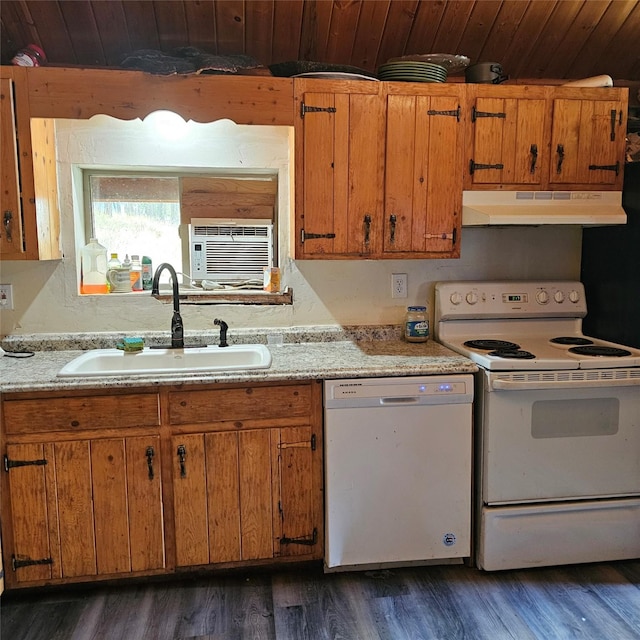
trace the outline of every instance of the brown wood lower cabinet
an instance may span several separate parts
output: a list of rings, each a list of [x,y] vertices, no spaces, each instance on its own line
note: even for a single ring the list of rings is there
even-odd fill
[[[194,566],[264,563],[322,558],[322,501],[321,384],[309,382],[273,385],[177,386],[152,391],[144,388],[108,393],[11,393],[2,398],[2,453],[4,460],[1,501],[1,518],[7,588],[172,572]]]

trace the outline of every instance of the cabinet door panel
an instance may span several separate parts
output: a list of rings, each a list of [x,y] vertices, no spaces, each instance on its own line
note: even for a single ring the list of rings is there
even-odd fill
[[[207,564],[209,560],[207,497],[205,462],[204,437],[201,433],[196,435],[183,435],[172,438],[174,503],[176,548],[176,565],[181,566]],[[177,452],[184,450],[183,456]]]
[[[205,435],[208,510],[209,546],[210,562],[227,562],[241,559],[238,460],[238,433],[215,433]]]
[[[46,467],[53,461],[47,461],[47,465],[33,465],[10,468],[9,473],[9,492],[11,503],[11,520],[15,560],[42,560],[52,557],[48,532],[48,510],[47,506]],[[43,444],[28,444],[26,445],[7,445],[8,460],[29,461],[46,459]],[[34,580],[45,580],[53,577],[50,563],[17,568],[14,575],[17,582],[26,582]],[[7,572],[11,569],[7,565]]]
[[[131,553],[131,570],[136,571],[163,568],[165,564],[162,494],[161,487],[160,441],[158,436],[127,438],[125,442],[128,495],[128,507]],[[148,457],[149,453],[152,454],[150,472]],[[152,451],[148,452],[149,447]]]
[[[240,504],[241,520],[242,560],[273,557],[273,533],[271,445],[271,430],[253,430],[239,433]]]
[[[287,539],[312,540],[315,523],[314,518],[311,427],[301,427],[274,430],[274,441],[277,446],[279,485],[274,493],[278,496],[280,505],[279,515],[280,521],[281,537]],[[280,548],[275,550],[282,556],[301,555],[308,554],[314,549],[307,545],[290,542],[286,544],[279,544]]]
[[[97,572],[101,574],[131,571],[128,523],[125,448],[123,439],[110,439],[91,442],[91,465],[94,508]]]
[[[94,530],[90,451],[89,441],[73,441],[75,442],[56,443],[55,448],[55,457],[62,572],[63,577],[95,575],[97,571]]]

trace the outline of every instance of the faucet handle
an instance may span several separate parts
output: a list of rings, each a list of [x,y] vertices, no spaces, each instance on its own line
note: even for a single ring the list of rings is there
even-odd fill
[[[213,325],[220,326],[220,338],[219,347],[227,347],[228,345],[227,340],[227,336],[228,324],[223,320],[216,318]]]

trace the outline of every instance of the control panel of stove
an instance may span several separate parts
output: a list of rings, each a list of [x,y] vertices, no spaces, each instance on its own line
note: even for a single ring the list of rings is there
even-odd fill
[[[586,304],[583,285],[579,282],[563,281],[547,281],[543,282],[517,281],[485,282],[465,281],[463,282],[442,282],[436,284],[436,319],[488,317],[584,317],[586,313]]]

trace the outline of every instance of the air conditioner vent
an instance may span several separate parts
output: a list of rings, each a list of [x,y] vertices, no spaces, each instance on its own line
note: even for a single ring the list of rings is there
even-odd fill
[[[212,225],[190,225],[191,275],[194,280],[210,279],[222,282],[235,282],[253,279],[263,281],[263,267],[273,267],[273,224],[239,225],[230,225],[210,224]]]

